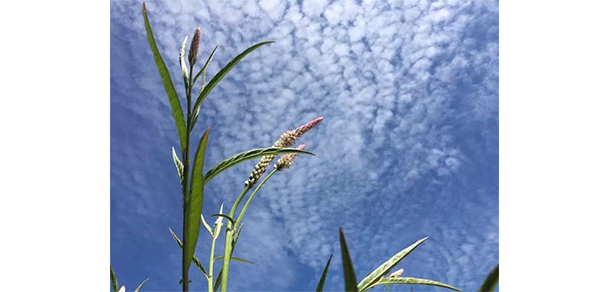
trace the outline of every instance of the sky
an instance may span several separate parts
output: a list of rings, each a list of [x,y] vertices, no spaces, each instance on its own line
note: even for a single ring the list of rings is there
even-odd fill
[[[362,278],[394,254],[425,236],[431,237],[396,267],[405,269],[403,276],[426,278],[450,284],[466,291],[474,291],[499,260],[498,160],[499,104],[499,6],[498,1],[193,1],[179,1],[147,1],[147,10],[156,39],[180,97],[184,96],[178,57],[182,40],[200,25],[202,31],[199,60],[200,67],[216,44],[219,48],[208,70],[208,80],[235,56],[255,43],[268,40],[277,41],[250,54],[228,74],[206,99],[193,135],[197,141],[207,127],[211,128],[205,163],[205,170],[230,156],[252,148],[269,147],[284,132],[322,115],[324,121],[300,139],[316,156],[299,156],[293,167],[272,177],[249,208],[235,255],[253,261],[255,265],[232,263],[229,289],[233,291],[313,291],[330,253],[335,254],[324,291],[339,291],[343,288],[338,229],[343,227],[358,280]],[[178,137],[163,87],[146,40],[140,1],[111,1],[111,138],[111,235],[111,260],[120,284],[132,290],[144,279],[151,278],[141,291],[180,291],[181,252],[168,231],[169,226],[180,235],[182,210],[179,181],[172,160],[171,147],[179,148]],[[203,215],[211,223],[221,204],[232,205],[257,160],[252,160],[226,171],[206,185]],[[211,240],[203,228],[195,255],[207,262]],[[206,281],[193,265],[190,272],[192,290],[206,290]],[[442,291],[437,287],[416,286],[414,291]],[[409,286],[393,286],[391,291],[411,291]]]

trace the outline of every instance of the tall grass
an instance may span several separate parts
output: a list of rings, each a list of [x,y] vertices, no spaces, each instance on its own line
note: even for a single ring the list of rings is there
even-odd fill
[[[305,149],[305,143],[296,148],[290,148],[306,133],[322,122],[321,117],[294,129],[285,131],[271,147],[247,150],[228,158],[204,171],[207,144],[211,134],[210,127],[199,136],[193,131],[200,115],[202,104],[217,84],[243,59],[254,50],[273,43],[273,41],[265,41],[251,46],[238,55],[213,76],[206,84],[207,69],[217,50],[217,45],[201,67],[197,66],[201,34],[200,27],[195,30],[187,53],[188,35],[184,38],[179,54],[179,60],[184,88],[183,101],[176,90],[166,65],[158,49],[148,17],[145,4],[143,4],[142,11],[148,42],[169,103],[178,134],[179,153],[172,147],[172,156],[180,182],[183,206],[182,219],[182,239],[169,227],[170,234],[182,250],[181,279],[182,291],[189,291],[189,270],[193,262],[206,281],[208,292],[213,292],[219,289],[223,292],[228,291],[230,261],[254,264],[246,259],[233,257],[245,218],[245,214],[256,194],[260,192],[266,182],[278,173],[288,170],[294,163],[299,154],[315,155]],[[380,285],[388,286],[392,284],[415,285],[430,285],[460,291],[455,287],[432,280],[407,277],[402,277],[403,269],[386,276],[395,266],[428,238],[424,238],[399,252],[358,282],[344,235],[340,228],[339,233],[346,291],[366,291]],[[208,224],[202,214],[205,185],[222,172],[240,163],[261,157],[245,182],[243,190],[236,198],[226,215],[222,204],[219,209],[219,213],[211,215],[217,217],[212,227]],[[206,268],[195,252],[202,224],[211,238],[211,246]],[[332,258],[330,255],[315,291],[323,291],[326,278]],[[221,256],[217,255],[216,241],[224,230],[225,239]],[[124,286],[119,290],[117,278],[111,265],[111,278],[113,291],[124,290]],[[271,164],[278,155],[282,155],[273,166],[273,170],[259,182]],[[222,262],[220,268],[216,273],[216,261]],[[148,279],[146,279],[136,288],[137,292]],[[244,206],[240,204],[248,196]],[[191,160],[191,153],[194,148],[194,155]],[[186,109],[181,108],[184,101]]]

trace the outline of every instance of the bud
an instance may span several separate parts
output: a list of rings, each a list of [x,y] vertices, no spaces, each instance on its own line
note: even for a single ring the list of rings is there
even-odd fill
[[[285,148],[290,147],[304,134],[310,130],[322,121],[324,117],[318,117],[310,122],[295,129],[284,132],[278,140],[274,143],[272,147]],[[272,162],[276,155],[268,155],[262,157],[251,173],[248,180],[245,182],[245,186],[251,188],[266,171],[268,165]]]
[[[201,30],[199,26],[195,32],[192,40],[191,45],[189,50],[188,59],[190,66],[194,66],[197,60],[198,51],[200,39]]]
[[[279,161],[275,164],[274,168],[280,171],[290,168],[294,163],[294,161],[299,154],[297,153],[289,153],[291,154],[286,154],[281,156],[278,160]],[[306,147],[306,143],[304,143],[297,147],[297,149],[302,150]]]
[[[388,277],[392,278],[393,277],[401,277],[404,272],[404,269],[400,269],[396,271],[389,275],[391,276]]]

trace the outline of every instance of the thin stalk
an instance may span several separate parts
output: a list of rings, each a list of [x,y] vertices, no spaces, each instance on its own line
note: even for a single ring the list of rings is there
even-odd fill
[[[182,249],[182,257],[183,261],[182,266],[182,287],[183,292],[188,292],[189,286],[188,274],[188,270],[184,262],[186,255],[186,246],[188,246],[187,239],[185,235],[187,221],[186,223],[186,203],[188,199],[189,193],[189,187],[188,183],[189,173],[189,155],[190,133],[189,128],[190,130],[191,118],[191,102],[192,80],[192,75],[193,67],[191,64],[190,68],[189,79],[189,85],[186,91],[187,107],[187,131],[185,148],[183,152],[184,175],[183,188],[183,227],[182,231],[183,237],[183,244],[185,248]],[[192,259],[188,259],[189,261]]]
[[[246,202],[240,213],[236,222],[236,226],[239,226],[239,224],[253,198],[266,182],[266,181],[278,171],[275,168],[272,172],[267,175],[264,179],[255,189]]]
[[[226,235],[224,247],[224,254],[222,271],[221,284],[221,291],[226,292],[227,290],[228,275],[229,265],[230,260],[232,251],[232,243],[233,233],[232,224],[229,220],[227,223]],[[243,191],[242,191],[233,205],[229,214],[232,219],[239,204],[244,197],[251,188],[246,186]]]
[[[214,266],[215,246],[216,238],[214,235],[212,242],[210,255],[209,264],[209,274],[207,278],[208,282],[208,291],[210,292],[214,292],[213,284]]]

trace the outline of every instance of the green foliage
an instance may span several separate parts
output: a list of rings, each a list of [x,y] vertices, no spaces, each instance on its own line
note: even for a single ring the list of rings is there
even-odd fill
[[[224,171],[240,163],[245,161],[263,156],[269,155],[273,155],[293,153],[305,154],[312,155],[316,155],[308,151],[296,149],[284,148],[271,147],[267,148],[262,148],[249,150],[238,154],[226,159],[215,166],[207,172],[204,176],[204,184],[206,184],[214,177]]]
[[[325,284],[326,277],[333,255],[331,254],[327,262],[320,279],[316,288],[316,292],[322,292],[324,287],[324,282]]]
[[[208,275],[203,265],[199,259],[198,260],[197,256],[193,255],[192,260],[199,269],[204,275],[206,278]],[[183,246],[183,245],[180,239],[179,239],[171,228],[169,228],[169,230],[173,238],[182,250]]]
[[[485,280],[482,284],[477,291],[478,292],[493,292],[496,288],[499,282],[499,263],[488,275]]]
[[[254,264],[253,262],[242,258],[234,257],[233,256],[229,259],[232,261],[246,263],[250,264]],[[224,259],[224,256],[219,256],[213,259],[215,260],[213,261],[222,260]]]
[[[118,292],[119,288],[118,285],[118,281],[114,270],[113,269],[112,265],[110,265],[110,274],[113,290],[114,292]]]
[[[364,291],[378,281],[393,268],[403,259],[428,238],[429,237],[425,237],[412,245],[404,249],[396,254],[387,261],[381,265],[367,276],[358,284],[358,288],[362,291]]]
[[[435,281],[426,279],[422,279],[409,277],[384,277],[365,289],[361,291],[363,292],[378,285],[402,284],[405,285],[423,285],[434,286],[443,288],[447,288],[459,292],[460,290],[450,285]]]
[[[349,253],[346,241],[345,240],[342,228],[339,229],[340,237],[340,242],[342,257],[344,276],[345,288],[346,292],[359,292],[357,285],[356,275],[353,266]]]
[[[203,205],[203,176],[202,178],[204,159],[209,133],[209,127],[201,139],[194,159],[193,172],[191,183],[191,192],[186,201],[185,210],[184,243],[185,252],[183,254],[183,268],[188,272],[189,267],[193,256],[198,239],[200,226],[200,218]]]
[[[143,4],[142,9],[148,41],[164,87],[166,93],[168,97],[171,109],[178,131],[181,148],[182,148],[183,152],[186,146],[187,135],[187,131],[182,108],[168,70],[157,47],[149,21],[146,10],[145,4]]]
[[[197,120],[199,114],[199,110],[202,103],[210,92],[243,58],[258,48],[264,45],[269,44],[274,42],[272,41],[267,41],[256,44],[247,49],[236,57],[217,73],[204,88],[199,95],[195,103],[194,108],[194,112],[193,116],[194,124]],[[209,60],[210,60],[213,55],[215,51],[211,54]]]
[[[149,279],[148,278],[146,279],[140,283],[134,291],[134,292],[138,292],[141,288]]]

